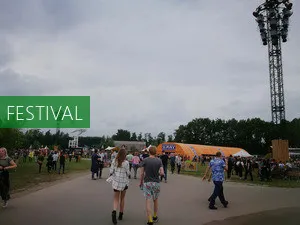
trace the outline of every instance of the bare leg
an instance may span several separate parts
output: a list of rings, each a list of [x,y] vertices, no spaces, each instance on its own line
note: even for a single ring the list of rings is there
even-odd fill
[[[149,219],[152,223],[152,216],[151,203],[151,199],[146,199],[146,207],[148,221]]]
[[[125,200],[126,190],[124,191],[122,191],[121,194],[120,208],[120,212],[122,212],[123,214],[124,210]]]
[[[158,208],[158,199],[154,199],[156,200],[153,200],[154,204],[154,216],[157,216]]]
[[[113,210],[117,211],[117,210],[119,203],[120,196],[120,192],[114,192],[114,199],[113,206]]]

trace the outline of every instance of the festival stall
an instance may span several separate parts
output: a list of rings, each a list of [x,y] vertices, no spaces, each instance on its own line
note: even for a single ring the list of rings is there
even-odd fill
[[[161,144],[157,147],[157,154],[162,154],[163,152],[170,153],[175,153],[175,154],[183,156],[191,160],[196,156],[196,157],[203,156],[215,156],[217,152],[221,152],[222,156],[224,157],[228,157],[231,155],[233,156],[238,153],[251,156],[248,152],[243,149],[234,147],[211,146],[205,145],[185,144],[183,143],[166,142]]]

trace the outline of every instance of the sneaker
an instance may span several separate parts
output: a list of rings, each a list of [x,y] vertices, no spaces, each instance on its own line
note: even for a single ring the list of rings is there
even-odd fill
[[[3,208],[6,208],[8,206],[8,202],[6,201],[4,201],[2,205]]]
[[[209,209],[213,210],[217,210],[217,207],[213,206],[209,206]]]
[[[158,222],[158,217],[156,216],[157,217],[153,217],[153,222],[156,223]]]

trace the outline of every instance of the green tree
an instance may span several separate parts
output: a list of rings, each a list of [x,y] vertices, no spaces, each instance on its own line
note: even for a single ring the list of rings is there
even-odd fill
[[[166,141],[166,134],[164,132],[160,132],[157,136],[156,141],[158,146],[161,142],[162,143]]]
[[[137,139],[138,141],[137,136],[135,132],[133,132],[130,139],[132,141],[137,141]]]
[[[139,133],[138,138],[137,137],[138,141],[143,141],[143,134],[141,133]]]
[[[173,136],[174,135],[168,135],[168,142],[173,142],[174,141]]]
[[[130,141],[131,135],[130,131],[121,129],[118,129],[117,133],[116,134],[112,136],[113,140],[118,141]]]

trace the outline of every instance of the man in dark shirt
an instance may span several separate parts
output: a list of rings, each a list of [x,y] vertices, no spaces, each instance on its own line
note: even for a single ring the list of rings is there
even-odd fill
[[[168,161],[169,157],[168,156],[164,151],[163,155],[160,156],[160,158],[162,161],[164,171],[164,175],[165,183],[167,183],[167,173]],[[163,179],[163,177],[161,177],[161,182]]]
[[[59,159],[60,164],[59,173],[60,175],[61,168],[63,170],[63,174],[64,174],[65,168],[65,156],[64,152],[61,152]]]
[[[174,154],[171,154],[170,159],[171,171],[173,175],[175,168],[175,164],[176,158]]]
[[[150,147],[149,151],[150,155],[150,156],[142,161],[141,166],[141,174],[140,187],[143,189],[144,195],[146,199],[146,204],[148,220],[148,225],[153,225],[153,222],[158,222],[157,211],[158,213],[158,199],[160,192],[160,181],[159,176],[164,176],[163,165],[161,159],[157,158],[156,155],[156,147]],[[151,200],[153,200],[154,204],[154,213],[152,217],[152,215],[151,204]]]
[[[145,150],[145,151],[142,156],[143,160],[149,157],[148,150]]]

